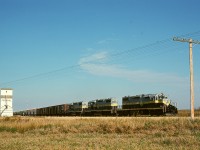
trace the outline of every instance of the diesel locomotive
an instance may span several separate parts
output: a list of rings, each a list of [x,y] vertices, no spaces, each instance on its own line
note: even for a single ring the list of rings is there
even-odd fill
[[[176,104],[171,102],[171,100],[166,97],[163,93],[159,94],[144,94],[132,96],[126,96],[122,98],[122,111],[118,111],[123,115],[152,115],[163,115],[172,114],[176,114],[178,113],[177,109]]]

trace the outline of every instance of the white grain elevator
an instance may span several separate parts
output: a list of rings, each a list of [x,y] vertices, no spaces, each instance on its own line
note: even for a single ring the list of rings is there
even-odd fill
[[[0,88],[0,116],[5,117],[13,116],[12,100],[13,96],[13,90],[9,88]]]

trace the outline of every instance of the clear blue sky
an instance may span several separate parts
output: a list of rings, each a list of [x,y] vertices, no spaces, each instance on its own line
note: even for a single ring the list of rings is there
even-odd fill
[[[173,36],[178,36],[200,40],[200,22],[199,18],[200,10],[200,1],[196,0],[156,0],[152,1],[144,0],[58,0],[0,0],[0,66],[1,70],[0,77],[0,88],[7,87],[14,89],[14,110],[33,108],[77,101],[92,100],[97,98],[116,97],[120,104],[122,96],[146,93],[158,93],[163,92],[169,96],[169,98],[178,103],[178,109],[189,108],[189,67],[188,44],[172,41]],[[200,107],[200,70],[198,66],[200,65],[200,45],[194,45],[194,55],[195,91],[195,108]]]

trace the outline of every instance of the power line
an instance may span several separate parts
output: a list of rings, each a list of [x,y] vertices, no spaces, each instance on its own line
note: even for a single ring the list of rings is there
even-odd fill
[[[58,72],[65,70],[74,68],[79,66],[81,65],[72,65],[67,67],[66,67],[51,71],[37,74],[30,76],[15,80],[7,82],[4,82],[0,84],[2,86],[3,85],[7,85],[13,83],[22,81],[34,78],[39,77],[46,75],[52,74]]]
[[[48,75],[59,72],[64,70],[68,70],[74,68],[80,67],[83,64],[76,64],[78,65],[73,65],[66,67],[54,70],[47,72],[37,74],[30,76],[15,80],[7,82],[4,82],[0,84],[1,86],[6,85],[12,84],[18,82],[19,82],[30,79],[39,77],[43,76]],[[116,53],[111,54],[110,57],[112,57],[112,58],[117,56],[121,56],[123,54],[132,53],[130,52],[134,53],[132,52],[138,52],[139,50],[154,46],[157,44],[164,42],[162,41],[160,42],[158,42],[152,43],[148,45],[143,46],[136,48],[124,51],[123,51]],[[97,58],[96,60],[88,61],[83,62],[86,63],[90,63],[103,60],[104,59],[106,58]],[[86,57],[88,56],[84,57],[82,58],[88,58]]]
[[[116,52],[111,53],[109,56],[111,58],[110,62],[114,62],[116,58],[123,60],[127,60],[128,56],[132,61],[133,55],[135,59],[136,58],[139,56],[148,54],[152,56],[153,55],[159,55],[165,52],[170,52],[166,50],[164,51],[157,48],[156,50],[156,47],[160,46],[161,48],[162,49],[163,47],[168,48],[172,48],[176,45],[174,43],[174,45],[168,42],[172,39],[168,38],[166,39],[152,43],[142,46],[127,50]],[[12,84],[18,82],[44,76],[60,72],[65,70],[69,70],[75,68],[82,67],[80,66],[84,64],[79,64],[73,65],[58,69],[47,72],[41,73],[26,77],[10,81],[1,83],[0,86]],[[102,58],[98,58],[94,60],[85,61],[84,63],[88,63],[99,62],[105,59],[103,56]],[[196,31],[198,32],[188,33],[182,36],[189,36],[196,35],[200,34],[200,31]],[[80,58],[80,59],[89,57],[91,55]],[[124,55],[126,55],[125,59],[124,58],[123,59]],[[108,60],[107,64],[109,62]]]

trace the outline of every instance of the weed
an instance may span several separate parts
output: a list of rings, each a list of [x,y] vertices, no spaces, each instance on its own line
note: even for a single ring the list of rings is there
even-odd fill
[[[168,139],[165,139],[163,142],[163,144],[169,146],[171,143],[172,142]]]
[[[17,132],[17,128],[13,127],[0,126],[0,132],[9,132],[13,133]]]

